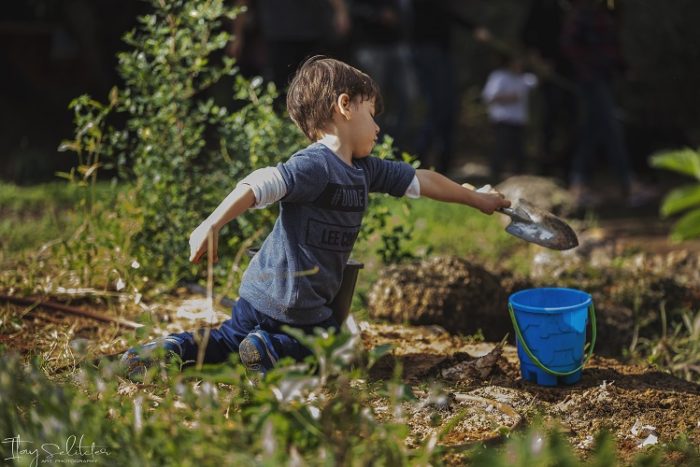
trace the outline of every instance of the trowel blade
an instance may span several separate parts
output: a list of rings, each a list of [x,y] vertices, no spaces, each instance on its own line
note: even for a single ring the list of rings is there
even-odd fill
[[[536,207],[521,198],[513,210],[518,215],[511,215],[511,222],[505,229],[510,234],[527,241],[545,247],[557,250],[566,250],[578,246],[578,240],[576,235],[572,228],[564,221],[552,214]]]

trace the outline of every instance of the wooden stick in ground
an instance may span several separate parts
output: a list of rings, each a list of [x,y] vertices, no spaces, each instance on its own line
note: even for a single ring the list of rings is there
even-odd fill
[[[56,310],[69,314],[85,317],[105,322],[115,323],[123,327],[131,329],[141,328],[144,325],[118,317],[114,317],[90,310],[87,310],[45,300],[40,298],[20,297],[0,295],[0,300],[7,302],[28,306],[39,306]]]
[[[205,353],[208,343],[210,335],[213,317],[213,272],[214,250],[214,235],[213,230],[210,229],[208,234],[207,245],[208,252],[207,253],[207,298],[206,303],[212,318],[207,322],[200,340],[197,342],[198,346],[196,365],[197,370],[201,370],[204,360]],[[197,332],[195,334],[195,340],[197,341],[196,337],[201,335]]]

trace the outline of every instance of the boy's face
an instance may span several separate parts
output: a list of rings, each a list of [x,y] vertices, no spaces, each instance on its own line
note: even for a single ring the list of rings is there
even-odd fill
[[[362,158],[368,156],[376,143],[380,129],[374,120],[375,108],[375,99],[363,100],[356,99],[351,105],[353,106],[353,115],[350,121],[350,137],[353,150],[353,158]]]

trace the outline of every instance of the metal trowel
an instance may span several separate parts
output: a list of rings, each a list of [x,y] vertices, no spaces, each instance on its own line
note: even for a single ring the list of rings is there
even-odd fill
[[[576,234],[566,222],[554,215],[533,205],[522,198],[512,203],[511,207],[497,209],[499,213],[509,216],[511,220],[505,230],[511,235],[547,248],[558,250],[566,250],[578,246],[578,239]],[[483,193],[492,192],[492,188],[489,184],[477,189],[468,183],[464,183],[463,187]]]

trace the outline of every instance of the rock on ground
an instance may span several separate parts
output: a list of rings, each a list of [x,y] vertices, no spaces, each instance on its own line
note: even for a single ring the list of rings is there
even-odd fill
[[[541,209],[548,211],[560,216],[568,216],[575,212],[576,208],[575,200],[569,192],[563,188],[553,179],[544,177],[524,175],[510,177],[494,187],[508,198],[512,200],[524,199]]]

